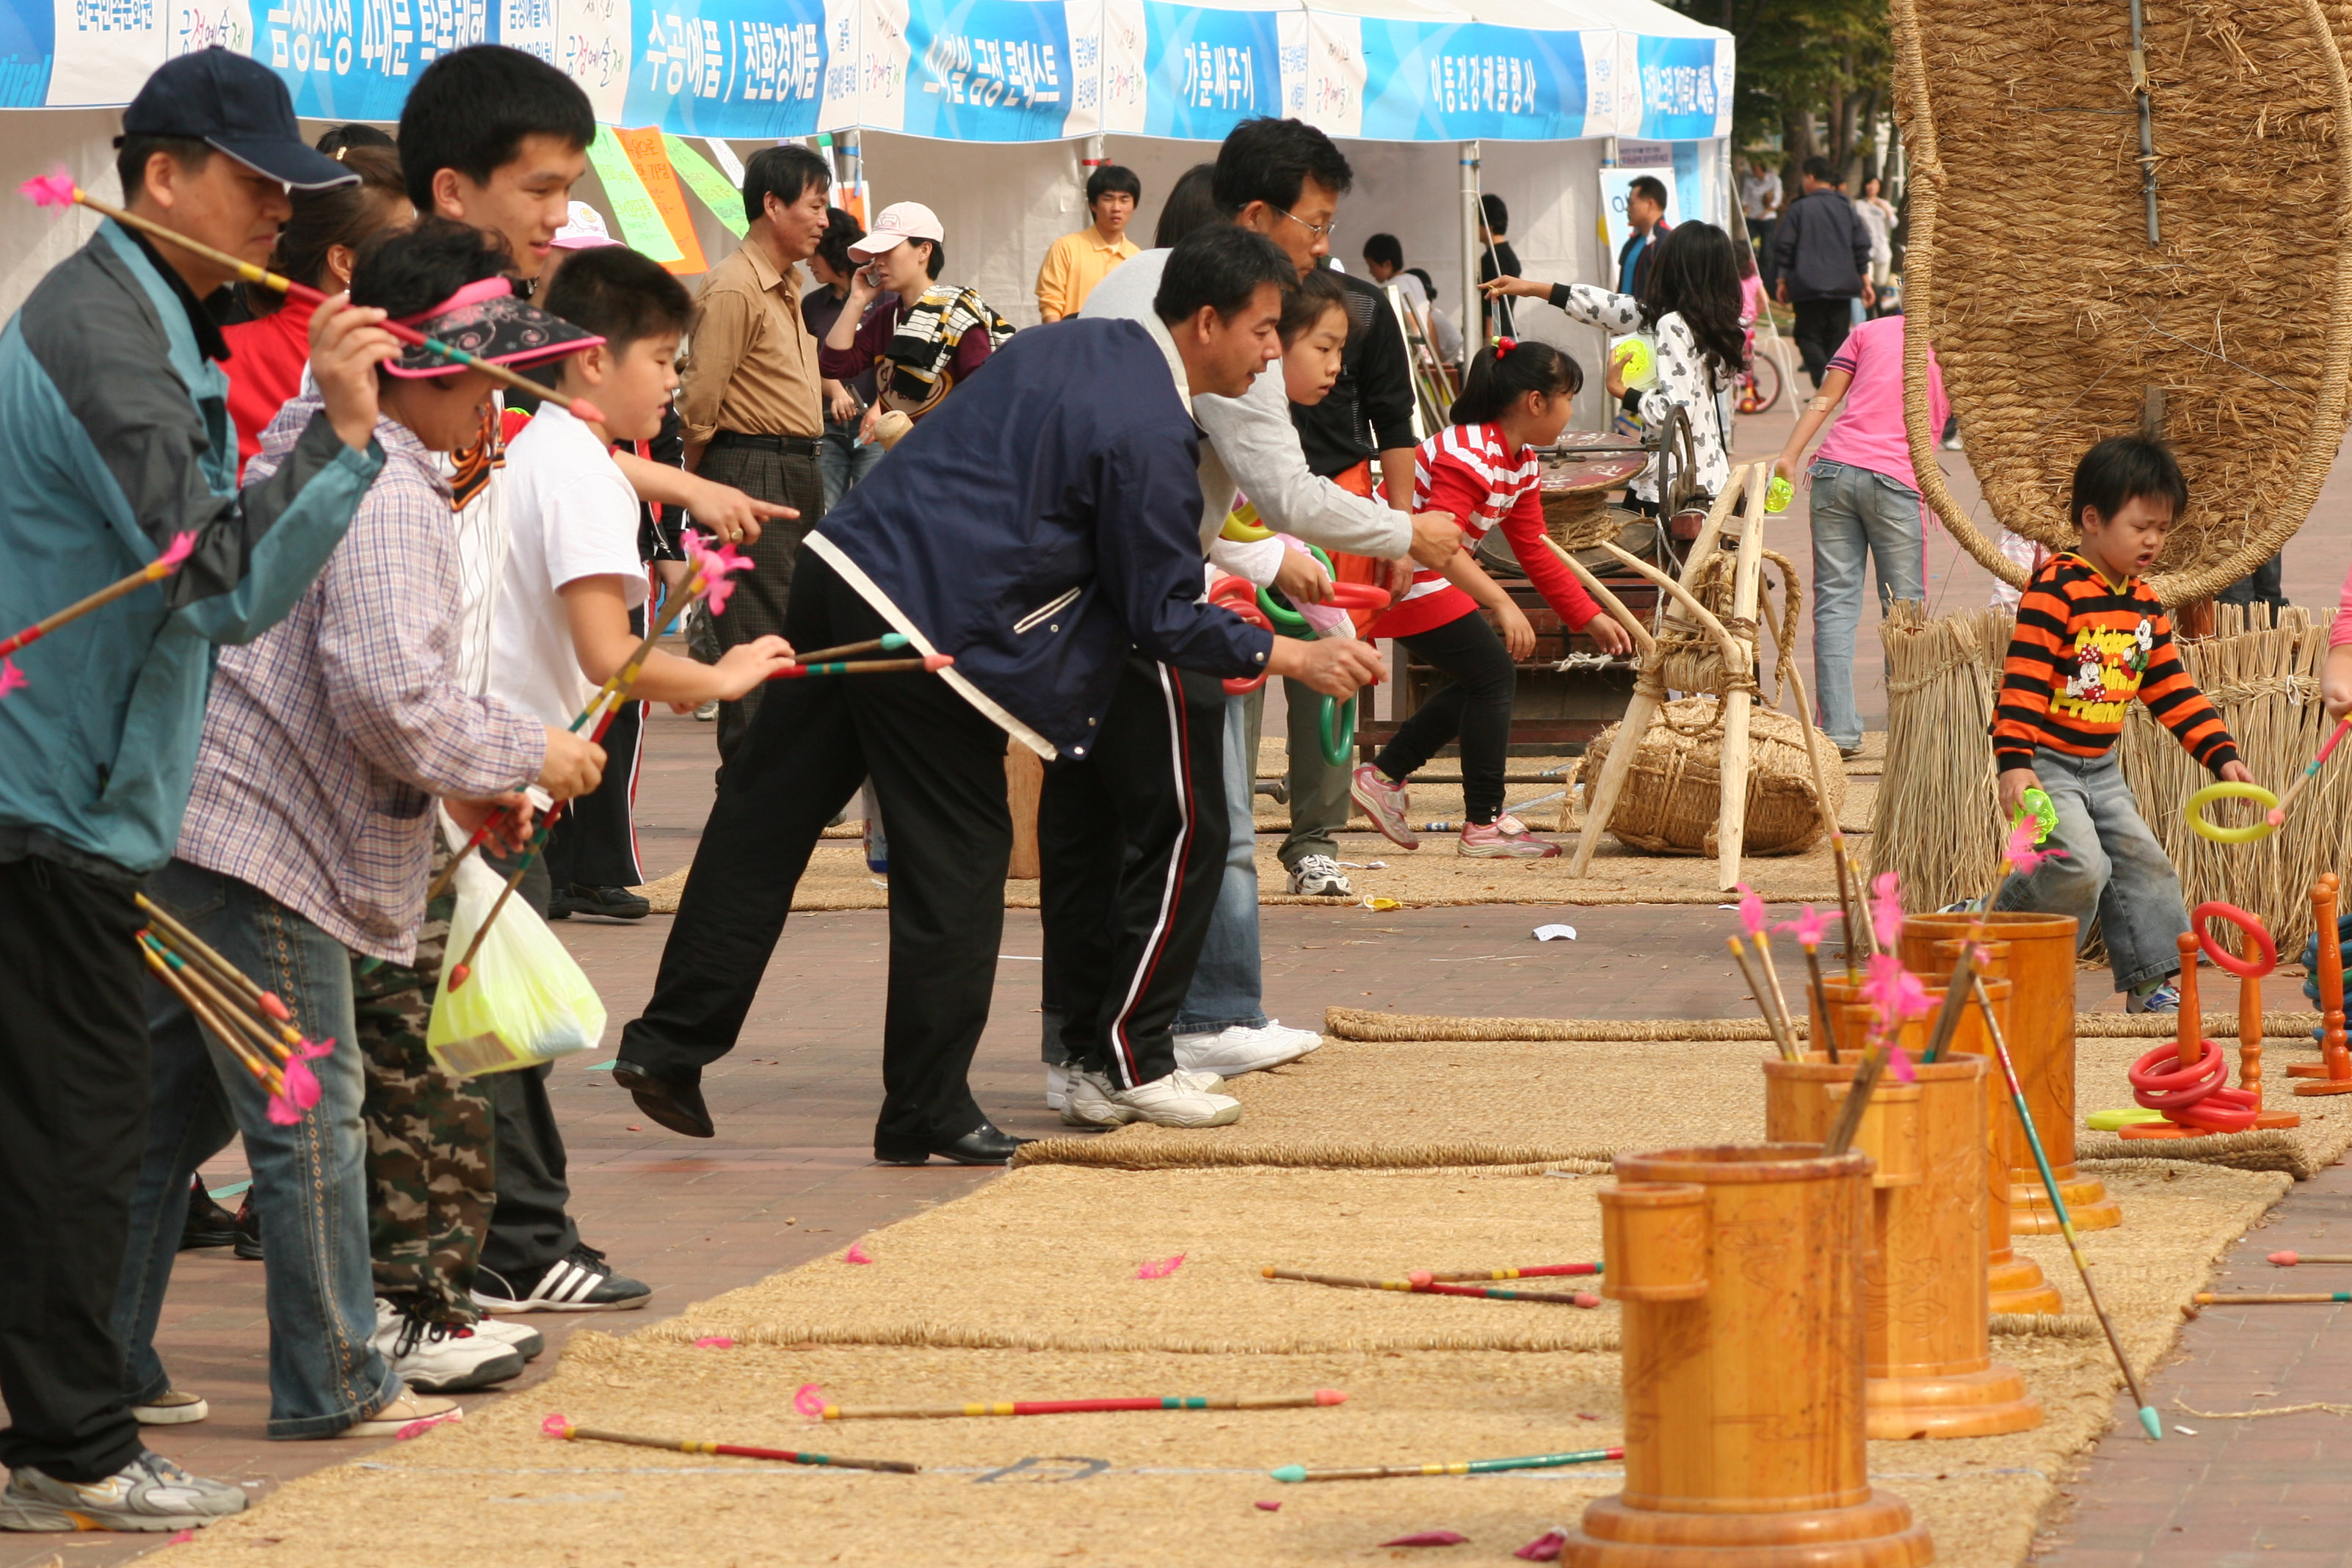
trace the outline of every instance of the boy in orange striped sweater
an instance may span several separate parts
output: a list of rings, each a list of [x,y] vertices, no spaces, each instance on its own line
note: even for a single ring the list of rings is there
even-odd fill
[[[2188,495],[2180,468],[2163,444],[2139,437],[2116,437],[2094,445],[2074,471],[2071,504],[2084,539],[2078,549],[2059,554],[2038,573],[2023,595],[2007,655],[1992,733],[2003,819],[2013,819],[2027,788],[2043,788],[2058,811],[2047,847],[2064,851],[2029,877],[2009,876],[1995,896],[1994,909],[2074,915],[2086,938],[2096,916],[2128,1011],[2177,1011],[2178,934],[2190,930],[2176,870],[2139,814],[2113,750],[2131,700],[2139,699],[2198,762],[2223,781],[2252,781],[2218,712],[2190,679],[2173,647],[2168,616],[2138,574],[2152,567]]]

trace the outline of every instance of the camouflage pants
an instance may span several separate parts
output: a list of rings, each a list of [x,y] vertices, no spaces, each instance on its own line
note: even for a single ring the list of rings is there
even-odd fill
[[[371,1252],[377,1292],[399,1303],[415,1302],[433,1319],[470,1321],[478,1315],[468,1296],[495,1199],[491,1100],[475,1081],[447,1073],[430,1058],[425,1042],[455,897],[446,895],[429,906],[413,966],[353,956],[354,1011],[367,1079],[363,1106],[370,1194]],[[436,853],[436,870],[446,856]]]

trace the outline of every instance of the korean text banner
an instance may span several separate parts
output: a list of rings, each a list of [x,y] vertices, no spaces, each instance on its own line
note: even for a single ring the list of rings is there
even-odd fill
[[[1653,141],[1699,140],[1727,134],[1732,109],[1732,64],[1729,46],[1715,38],[1641,37],[1635,50],[1638,68],[1639,137]],[[1622,133],[1635,134],[1631,127],[1622,127]]]
[[[1372,140],[1415,141],[1489,138],[1517,140],[1573,140],[1584,135],[1587,108],[1585,58],[1580,34],[1491,26],[1484,24],[1447,25],[1365,17],[1360,23],[1367,93],[1358,136]]]
[[[657,127],[677,133],[769,139],[811,135],[818,131],[827,69],[827,18],[822,0],[635,0],[631,60],[619,124]]]
[[[1278,12],[1212,9],[1146,0],[1146,90],[1144,135],[1181,139],[1220,140],[1244,119],[1283,113]]]
[[[892,128],[914,135],[970,142],[1011,142],[1053,140],[1075,133],[1066,128],[1075,116],[1091,125],[1098,85],[1096,65],[1099,27],[1092,7],[1084,18],[1074,18],[1075,6],[1023,0],[911,0],[905,32],[908,73],[901,121]],[[1081,102],[1079,45],[1085,51],[1084,99]]]

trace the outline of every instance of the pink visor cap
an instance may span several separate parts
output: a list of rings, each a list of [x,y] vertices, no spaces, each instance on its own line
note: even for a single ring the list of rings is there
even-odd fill
[[[605,342],[604,337],[588,332],[513,296],[510,280],[502,277],[475,281],[428,310],[401,320],[403,324],[488,363],[517,368],[536,364]],[[382,367],[392,375],[411,379],[456,374],[468,368],[421,346],[412,345]]]

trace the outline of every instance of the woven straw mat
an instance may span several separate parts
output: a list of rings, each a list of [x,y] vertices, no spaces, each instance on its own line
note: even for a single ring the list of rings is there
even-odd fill
[[[1905,302],[1911,320],[1931,326],[1910,343],[1908,426],[1925,497],[1979,562],[2011,582],[2023,578],[1951,497],[1936,465],[1925,404],[1926,338],[1930,335],[1984,495],[1998,522],[2057,549],[2077,542],[2064,502],[2074,463],[2093,441],[2139,428],[2150,390],[2163,395],[2163,429],[2189,479],[2190,500],[2151,582],[2168,605],[2209,595],[2265,560],[2303,525],[2346,429],[2346,358],[2352,353],[2352,253],[2342,241],[2352,206],[2352,109],[2337,41],[2347,31],[2347,7],[2304,0],[2147,8],[2145,46],[2153,127],[2159,245],[2147,239],[2127,9],[2053,0],[1991,0],[1964,6],[1896,0],[1896,105],[1912,163]],[[2243,220],[2253,207],[2264,214],[2257,234]]]
[[[1402,1533],[1446,1527],[1471,1538],[1450,1560],[1496,1563],[1622,1483],[1617,1465],[1507,1476],[1286,1487],[1265,1476],[1274,1466],[1391,1464],[1600,1447],[1623,1440],[1618,1358],[1608,1351],[1288,1349],[1307,1344],[1612,1339],[1616,1311],[1334,1289],[1259,1278],[1268,1260],[1357,1274],[1567,1259],[1596,1244],[1598,1180],[1467,1172],[1108,1172],[1027,1170],[863,1239],[870,1267],[829,1258],[708,1302],[625,1340],[580,1333],[553,1376],[523,1397],[472,1405],[467,1421],[289,1485],[175,1550],[175,1561],[297,1565],[373,1563],[399,1521],[465,1511],[468,1562],[485,1568],[603,1563],[708,1568],[796,1561],[878,1566],[937,1560],[1027,1568],[1087,1561],[1211,1567],[1360,1561]],[[1873,1477],[1911,1502],[1948,1566],[2014,1568],[2066,1462],[2110,1423],[2115,1373],[2105,1345],[2063,1316],[2041,1333],[1994,1341],[2045,1407],[2045,1426],[2011,1437],[1871,1447]],[[2107,1180],[2130,1216],[2125,1228],[2084,1238],[2128,1351],[2139,1365],[2161,1356],[2214,1258],[2286,1185],[2276,1173],[2119,1165]],[[898,1405],[1129,1394],[1347,1391],[1346,1404],[1321,1409],[812,1424],[793,1414],[793,1390],[814,1383],[833,1404]],[[542,1437],[538,1426],[551,1410],[584,1427],[912,1460],[918,1476],[845,1472]],[[2022,1242],[2079,1310],[2056,1237]],[[1062,1350],[1063,1342],[1227,1344],[1193,1352]],[[1141,1280],[1137,1267],[1181,1254],[1173,1275]],[[990,1339],[1045,1349],[967,1349]]]

